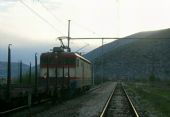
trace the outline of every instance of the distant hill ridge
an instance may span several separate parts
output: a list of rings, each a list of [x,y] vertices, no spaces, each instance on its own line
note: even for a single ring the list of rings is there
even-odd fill
[[[15,62],[12,62],[11,65],[11,75],[13,78],[17,78],[19,75],[19,63]],[[6,78],[7,76],[7,62],[0,61],[0,78]],[[28,73],[29,67],[29,66],[23,63],[22,65],[23,71],[22,69],[23,73],[24,75],[27,71]]]
[[[127,78],[131,79],[136,78],[143,78],[147,79],[151,74],[154,74],[156,78],[163,79],[170,79],[170,29],[163,29],[165,30],[150,31],[140,32],[126,37],[112,42],[107,44],[103,46],[103,50],[104,54],[103,59],[104,72],[103,73],[105,77],[110,79],[115,78]],[[102,68],[102,54],[101,52],[102,48],[100,47],[90,52],[85,55],[86,58],[91,60],[94,64],[95,72],[95,76],[99,79],[101,78]]]

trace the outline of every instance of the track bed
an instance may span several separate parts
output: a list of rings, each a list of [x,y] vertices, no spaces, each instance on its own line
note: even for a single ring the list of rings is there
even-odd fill
[[[104,113],[100,116],[102,117],[138,117],[138,116],[135,110],[133,105],[132,104],[125,91],[121,83],[118,83],[111,97],[110,96],[110,100],[108,100],[108,104],[106,104],[105,109],[103,112]]]

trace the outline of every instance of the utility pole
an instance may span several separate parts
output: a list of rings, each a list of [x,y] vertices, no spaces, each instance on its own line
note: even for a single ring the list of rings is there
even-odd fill
[[[67,51],[70,52],[71,51],[70,46],[70,21],[72,20],[68,20],[68,47]]]
[[[22,61],[21,60],[19,65],[20,67],[20,86],[22,83]]]
[[[102,38],[102,76],[101,74],[102,78],[102,84],[103,82],[103,78],[104,74],[103,63],[104,60],[103,59],[104,59],[103,54],[103,43],[104,39]]]
[[[11,77],[11,51],[10,46],[13,44],[9,44],[8,47],[8,68],[7,81],[7,99],[11,98],[10,97],[10,91]]]
[[[31,63],[30,61],[29,72],[29,81],[28,81],[30,85],[31,81]]]
[[[72,20],[68,20],[68,52],[71,52],[70,45],[69,46],[70,42],[70,21]],[[67,76],[68,80],[68,87],[70,83],[70,65],[69,67],[70,62],[69,61],[68,63],[68,78]],[[69,60],[69,59],[68,57],[68,62]],[[70,87],[69,86],[69,88],[70,88]]]
[[[48,52],[47,59],[47,71],[46,84],[46,91],[48,94],[49,86],[49,54]]]
[[[37,93],[37,85],[38,75],[37,71],[38,73],[37,62],[37,53],[35,53],[35,93]]]
[[[93,87],[95,85],[95,81],[94,74],[94,66],[95,68],[94,64],[95,65],[92,61],[92,81]]]

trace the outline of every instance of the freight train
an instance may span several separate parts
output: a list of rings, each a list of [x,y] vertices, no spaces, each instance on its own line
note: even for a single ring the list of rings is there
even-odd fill
[[[29,99],[28,101],[30,94],[31,96],[31,101],[32,103],[38,100],[38,101],[45,98],[49,98],[49,97],[56,100],[74,96],[75,95],[83,92],[90,89],[92,82],[92,68],[91,62],[80,55],[74,52],[65,52],[63,48],[61,47],[55,47],[54,46],[53,51],[44,53],[41,54],[40,59],[40,65],[39,74],[36,80],[35,84],[26,85],[22,84],[16,85],[10,84],[6,85],[10,87],[10,91],[6,86],[0,87],[0,105],[1,103],[0,111],[2,111],[8,108],[12,108],[16,106],[20,106],[24,104],[28,104]]]

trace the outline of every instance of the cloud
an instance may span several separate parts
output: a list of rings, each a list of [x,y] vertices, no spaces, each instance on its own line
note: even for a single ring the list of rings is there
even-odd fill
[[[61,8],[62,4],[63,5],[61,1],[61,0],[56,1],[58,0],[40,0],[42,1],[38,1],[41,2],[43,5],[44,3],[46,7],[47,6],[49,10],[52,10],[50,11],[55,10]]]
[[[39,40],[35,38],[36,39],[31,39],[24,37],[23,37],[13,34],[5,32],[4,32],[0,30],[0,47],[3,48],[7,46],[8,44],[12,44],[16,46],[18,48],[24,48],[22,47],[27,48],[32,48],[33,46],[37,46],[39,44],[43,45],[44,44],[50,44],[54,42],[56,40],[52,39],[50,40],[52,41],[48,40],[50,41],[46,41],[46,39],[41,41],[37,41]]]
[[[0,30],[0,61],[7,61],[7,50],[8,44],[12,44],[11,48],[12,52],[12,60],[13,62],[17,62],[21,60],[25,63],[27,64],[31,61],[33,64],[34,62],[34,55],[37,51],[38,54],[38,58],[41,54],[41,53],[51,51],[49,50],[56,46],[60,46],[60,45],[59,41],[55,39],[47,41],[46,40],[48,39],[46,39],[43,41],[31,40],[27,38],[21,37],[17,35],[12,34],[4,32]],[[91,44],[86,48],[83,49],[79,52],[84,52],[86,53],[91,50],[100,45],[95,45],[98,43],[90,43],[89,40],[83,40],[80,42],[71,40],[70,46],[71,46],[72,51],[75,51],[81,48],[87,44]],[[64,40],[65,45],[68,43],[66,42],[68,41]]]
[[[26,7],[18,0],[0,0],[0,50],[3,54],[2,48],[6,50],[7,45],[12,42],[14,51],[23,54],[17,55],[15,60],[21,59],[23,57],[29,58],[35,51],[39,52],[47,51],[57,43],[59,46],[59,43],[54,40],[59,36],[67,36],[67,20],[71,18],[71,37],[116,37],[120,35],[123,36],[143,30],[152,30],[160,28],[165,28],[169,27],[170,15],[169,17],[170,4],[169,0],[148,0],[108,0],[21,0],[24,2],[44,18],[58,30],[55,30],[46,23]],[[71,41],[72,50],[76,50],[82,47],[87,43],[91,44],[85,50],[85,51],[101,45],[101,40],[97,41],[98,40],[87,40],[85,41],[79,40],[77,41]],[[48,10],[56,16],[56,18],[50,14],[41,4],[48,8]],[[87,30],[85,30],[89,28],[93,31]],[[61,21],[56,20],[57,17]],[[81,24],[79,26],[75,24]],[[85,28],[81,27],[85,26]]]
[[[18,0],[0,0],[0,12],[5,12],[6,11],[11,7],[13,7]]]
[[[20,60],[23,60],[24,63],[29,63],[31,60],[33,63],[34,59],[34,54],[37,52],[39,56],[42,52],[46,52],[49,51],[54,45],[58,46],[58,44],[56,44],[55,40],[51,41],[41,41],[43,42],[37,41],[33,41],[26,38],[25,38],[10,34],[0,31],[0,61],[7,61],[7,50],[8,44],[12,44],[11,48],[12,52],[12,61],[17,62]]]

